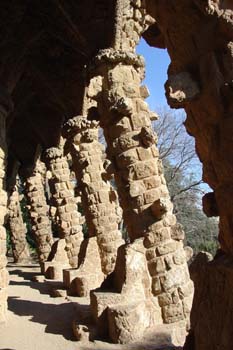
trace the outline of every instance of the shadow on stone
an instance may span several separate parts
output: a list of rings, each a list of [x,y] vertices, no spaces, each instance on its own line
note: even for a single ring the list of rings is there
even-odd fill
[[[17,268],[15,267],[22,269],[22,268],[33,269],[40,269],[40,268],[39,264],[30,264],[24,263],[26,264],[16,263],[8,263],[7,266],[9,268]],[[0,350],[2,350],[1,348]]]
[[[57,305],[51,304],[44,304],[44,303],[18,299],[18,297],[9,297],[8,300],[9,310],[15,314],[21,316],[31,316],[30,321],[46,325],[45,333],[57,334],[61,334],[65,339],[70,340],[75,340],[75,339],[72,333],[71,324],[74,318],[75,314],[75,308],[73,303],[68,302],[61,304]]]
[[[11,275],[16,275],[23,278],[25,280],[29,280],[33,277],[37,275],[38,275],[38,271],[23,271],[20,269],[16,269],[14,270],[10,270],[9,273]],[[27,267],[28,269],[28,266]]]
[[[62,288],[62,282],[56,281],[45,281],[41,283],[40,282],[24,281],[10,281],[9,285],[22,286],[27,286],[40,292],[40,294],[45,294],[49,295],[52,293],[53,289],[57,289]]]

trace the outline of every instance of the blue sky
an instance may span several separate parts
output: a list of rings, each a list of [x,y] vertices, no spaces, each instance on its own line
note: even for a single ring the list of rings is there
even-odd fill
[[[167,79],[167,69],[170,63],[170,59],[168,55],[167,50],[161,49],[151,48],[142,38],[137,48],[138,53],[144,56],[146,63],[146,77],[144,81],[145,85],[149,88],[150,92],[150,96],[147,100],[148,104],[149,104],[151,109],[156,111],[157,107],[167,106],[166,98],[165,96],[164,85]]]

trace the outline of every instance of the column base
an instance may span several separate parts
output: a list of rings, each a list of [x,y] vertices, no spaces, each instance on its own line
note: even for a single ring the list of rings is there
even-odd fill
[[[41,268],[42,274],[44,274],[47,279],[58,280],[62,280],[63,278],[63,270],[71,267],[70,266],[70,265],[66,263],[58,262],[55,261],[53,262],[48,261],[46,262],[41,263]]]
[[[80,297],[88,296],[91,290],[98,288],[102,283],[106,277],[102,271],[101,266],[101,261],[96,237],[91,237],[83,242],[81,248],[80,255],[83,256],[82,261],[78,269],[68,269],[63,271],[63,282],[66,288],[69,289],[69,294],[76,295]]]
[[[68,259],[66,249],[66,242],[64,238],[58,240],[53,244],[49,258],[50,261],[46,261],[41,263],[41,271],[45,276],[48,279],[62,280],[63,278],[63,270],[66,269],[71,268],[71,266]],[[78,261],[78,256],[77,259]]]

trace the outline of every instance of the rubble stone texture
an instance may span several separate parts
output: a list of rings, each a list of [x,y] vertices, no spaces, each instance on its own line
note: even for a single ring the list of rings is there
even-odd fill
[[[12,103],[10,97],[5,90],[1,86],[0,97],[0,131],[1,129],[0,138],[0,170],[1,168],[0,177],[0,323],[6,322],[7,316],[7,295],[8,277],[8,273],[6,267],[7,262],[6,253],[6,231],[4,225],[5,221],[5,217],[7,210],[7,197],[5,177],[5,172],[7,152],[6,133],[6,119],[9,113],[12,108]]]
[[[10,231],[10,235],[12,246],[12,250],[15,263],[24,263],[29,261],[30,259],[29,247],[27,242],[26,237],[27,230],[26,225],[23,220],[20,203],[20,197],[17,185],[16,184],[9,195],[8,204],[8,222]]]
[[[72,273],[74,283],[77,289],[76,292],[79,296],[88,295],[90,290],[99,287],[106,276],[114,270],[118,247],[124,243],[121,232],[118,229],[121,219],[117,195],[109,181],[104,179],[108,176],[103,166],[104,158],[103,146],[98,140],[99,124],[95,121],[88,121],[86,117],[79,116],[69,120],[64,127],[65,133],[67,138],[73,162],[73,168],[75,172],[78,183],[78,187],[81,193],[81,198],[89,236],[86,243],[84,256],[77,271],[64,272],[64,280],[71,284],[72,279],[66,275]]]
[[[90,68],[92,76],[90,84],[96,88],[96,93],[93,92],[90,98],[96,99],[100,118],[108,148],[108,155],[114,166],[114,171],[120,202],[123,209],[123,216],[128,232],[131,244],[120,248],[115,270],[115,294],[104,293],[100,290],[92,294],[92,304],[99,331],[108,333],[112,341],[123,343],[138,339],[145,331],[161,322],[168,323],[188,322],[192,302],[193,288],[189,275],[183,243],[184,235],[172,212],[172,206],[163,174],[163,170],[156,145],[156,137],[151,126],[151,120],[155,117],[149,110],[144,100],[147,95],[146,87],[141,87],[144,71],[144,62],[141,56],[135,55],[135,47],[142,33],[154,20],[146,14],[143,2],[118,1],[116,11],[115,41],[112,48],[101,50],[94,59]],[[135,322],[141,321],[140,327],[135,328]],[[132,305],[127,304],[129,300],[133,300]]]
[[[233,211],[232,200],[232,148],[233,144],[232,135],[233,122],[232,117],[232,100],[233,92],[232,88],[233,72],[233,8],[232,1],[195,0],[167,1],[157,1],[147,0],[147,8],[149,12],[157,21],[157,34],[154,39],[154,46],[157,46],[159,37],[167,48],[171,59],[166,86],[166,93],[169,105],[174,108],[184,108],[187,114],[185,125],[188,132],[195,137],[196,149],[203,166],[203,179],[214,190],[203,198],[203,208],[207,216],[219,216],[219,240],[222,252],[216,256],[215,261],[207,264],[206,270],[200,271],[200,277],[194,280],[196,289],[193,310],[191,318],[192,334],[189,338],[189,343],[192,336],[192,343],[193,349],[200,350],[209,348],[214,349],[232,349],[232,322],[230,308],[233,302],[230,285],[232,278],[232,258],[233,248],[232,229],[233,225],[232,218]],[[198,296],[201,290],[202,299]],[[190,342],[186,349],[190,349]]]
[[[44,177],[46,169],[44,163],[38,158],[36,161],[32,174],[27,177],[25,181],[25,194],[27,201],[27,205],[31,222],[31,226],[33,235],[36,243],[36,247],[38,255],[39,261],[41,264],[46,261],[50,253],[53,242],[53,238],[51,228],[51,223],[48,214],[48,206],[46,201],[44,183]]]
[[[63,155],[63,151],[59,148],[53,147],[46,150],[46,156],[48,167],[52,174],[51,178],[49,182],[53,205],[56,209],[57,225],[60,240],[54,244],[49,261],[44,264],[44,273],[51,268],[53,275],[48,271],[49,278],[62,278],[62,269],[70,267],[77,267],[80,247],[83,237],[82,228],[80,224],[81,222],[81,215],[78,211],[72,183],[70,181],[70,171],[68,163],[66,159]],[[54,270],[58,270],[55,274]]]

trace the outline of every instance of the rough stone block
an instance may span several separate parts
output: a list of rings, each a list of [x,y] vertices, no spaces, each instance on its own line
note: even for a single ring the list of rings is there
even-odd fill
[[[172,323],[177,322],[184,319],[184,315],[182,302],[180,302],[176,304],[172,304],[164,306],[162,309],[163,318],[165,323]]]
[[[77,269],[75,268],[70,269],[70,268],[68,269],[63,269],[63,282],[65,287],[68,288],[70,287],[72,282],[75,278],[77,275]]]
[[[129,179],[134,180],[138,180],[153,176],[153,175],[157,175],[158,169],[157,171],[157,167],[154,161],[146,161],[142,162],[143,161],[136,163],[133,165],[129,167]]]
[[[113,142],[113,146],[115,153],[119,154],[125,151],[134,147],[138,147],[139,146],[139,142],[138,133],[136,132],[129,132],[129,133],[122,135],[117,139]]]
[[[147,178],[143,180],[145,186],[147,190],[159,187],[161,185],[161,181],[159,176],[154,176]]]
[[[137,296],[141,299],[147,297],[150,290],[150,281],[145,254],[145,249],[143,245],[143,239],[137,239],[131,244],[122,245],[118,250],[116,265],[114,273],[114,284],[117,291],[130,296],[136,298]]]
[[[123,296],[119,293],[115,293],[100,291],[96,290],[95,292],[94,290],[90,292],[90,294],[91,308],[93,316],[95,320],[97,327],[98,334],[101,336],[107,336],[108,334],[108,313],[107,311],[108,307],[124,302],[124,296]]]
[[[148,268],[151,275],[152,276],[159,274],[163,274],[165,272],[166,268],[163,258],[156,258],[152,260],[148,263]]]
[[[141,161],[148,160],[149,160],[153,157],[152,156],[151,148],[147,148],[139,147],[137,149],[138,157]]]
[[[76,339],[82,343],[84,344],[89,342],[90,338],[90,333],[88,327],[85,325],[79,325],[77,321],[73,321],[72,325],[73,333]]]
[[[158,300],[159,304],[161,307],[172,304],[177,304],[179,301],[179,295],[177,289],[174,290],[168,293],[162,293],[162,294],[158,296]]]
[[[148,233],[145,237],[144,242],[145,247],[148,248],[152,247],[156,245],[160,245],[165,241],[170,239],[170,229],[165,227],[157,230],[156,224],[155,226],[155,230],[154,232],[152,231]]]
[[[185,250],[184,249],[180,249],[176,251],[173,256],[173,260],[176,265],[181,265],[185,263],[187,259],[186,256]]]
[[[164,255],[175,251],[177,247],[177,242],[175,241],[171,241],[167,243],[160,246],[156,248],[157,253],[160,255]]]
[[[140,300],[134,300],[134,302],[130,303],[111,306],[108,307],[108,311],[109,333],[110,338],[113,343],[119,343],[124,344],[139,340],[144,335],[145,331],[157,324],[161,323],[161,317],[160,308],[155,306],[155,304],[150,301]]]
[[[145,192],[145,187],[142,181],[135,181],[130,184],[129,193],[132,198],[136,197],[140,195]]]
[[[138,161],[139,159],[136,149],[131,149],[129,150],[124,152],[120,154],[117,158],[117,165],[120,167],[118,168],[123,168]]]
[[[99,251],[99,249],[96,237],[92,237],[85,241],[85,246],[83,243],[82,252],[83,256],[81,265],[76,269],[71,269],[63,271],[63,281],[65,286],[70,289],[70,293],[75,295],[82,296],[88,296],[90,291],[99,287],[103,281],[105,277],[104,273],[102,271],[101,261]]]
[[[165,276],[160,278],[161,282],[162,285],[165,291],[169,291],[172,288],[178,287],[183,284],[187,283],[189,279],[189,274],[188,269],[186,264],[184,265],[178,266],[168,271],[167,272]]]
[[[160,192],[159,188],[157,188],[155,189],[147,190],[144,194],[144,196],[145,204],[149,204],[154,202],[158,200],[160,196]]]
[[[59,262],[53,261],[55,262],[46,262],[42,265],[44,265],[43,270],[45,271],[44,273],[46,278],[56,280],[62,280],[63,276],[63,270],[66,269],[70,268],[70,264]]]
[[[180,299],[182,300],[186,297],[190,297],[188,296],[193,295],[194,291],[194,285],[192,281],[190,280],[189,282],[178,287],[178,291]]]

